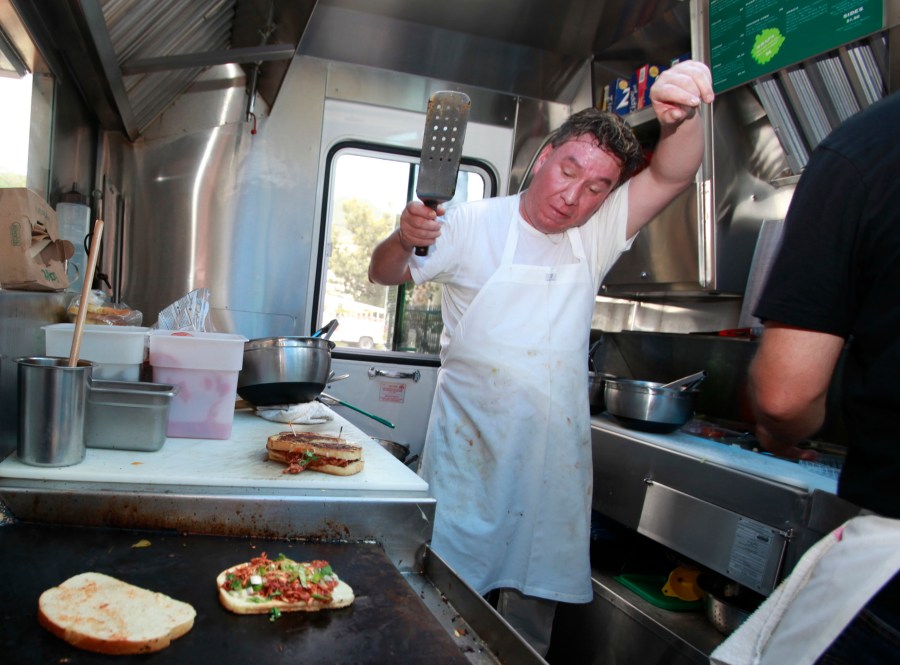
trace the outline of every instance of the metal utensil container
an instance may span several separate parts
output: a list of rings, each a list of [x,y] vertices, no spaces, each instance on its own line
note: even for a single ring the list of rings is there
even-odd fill
[[[167,384],[115,381],[93,381],[88,392],[85,426],[85,442],[87,447],[150,452],[159,450],[166,441],[166,432],[171,403],[180,388]]]
[[[751,612],[734,604],[728,602],[726,599],[717,597],[707,592],[703,600],[705,612],[708,621],[721,633],[725,635],[729,635],[735,630],[750,616]]]
[[[55,467],[71,466],[80,463],[85,457],[84,425],[88,387],[94,362],[79,359],[75,367],[68,367],[69,358],[55,357],[23,357],[16,360],[18,367],[17,377],[19,398],[17,455],[20,461],[34,466]]]

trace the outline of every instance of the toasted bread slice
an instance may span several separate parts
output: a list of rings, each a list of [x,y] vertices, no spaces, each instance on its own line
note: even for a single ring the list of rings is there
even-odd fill
[[[238,564],[221,572],[216,579],[221,604],[230,611],[239,614],[265,614],[275,610],[282,612],[306,611],[310,612],[347,607],[352,604],[355,598],[352,588],[335,574],[326,561],[298,562],[283,556],[271,561],[264,553],[248,562]]]
[[[362,458],[362,446],[336,437],[310,432],[294,432],[286,431],[268,437],[266,449],[284,452],[310,451],[319,456],[350,460],[356,460]]]
[[[88,572],[77,575],[46,591],[39,598],[38,621],[46,629],[75,647],[98,653],[119,655],[155,652],[168,647],[173,640],[186,634],[193,626],[196,612],[191,605],[157,592],[150,591],[100,573]]]
[[[267,449],[268,459],[289,465],[284,473],[298,473],[307,469],[335,475],[353,475],[360,472],[364,466],[362,446],[335,437],[308,432],[282,432],[267,438]]]

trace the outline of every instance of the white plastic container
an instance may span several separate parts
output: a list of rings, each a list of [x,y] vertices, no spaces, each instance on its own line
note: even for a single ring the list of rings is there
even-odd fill
[[[102,380],[125,381],[138,381],[140,377],[140,368],[146,357],[147,339],[150,328],[135,326],[114,326],[86,324],[84,328],[79,358],[97,363],[93,370],[92,378]],[[42,326],[45,333],[46,356],[69,358],[75,326],[72,322]]]
[[[179,386],[179,391],[171,403],[166,434],[173,438],[194,438],[227,439],[231,436],[238,378],[243,362],[243,348],[248,339],[237,334],[152,330],[149,335],[149,358],[154,382]]]
[[[56,208],[57,218],[60,237],[71,242],[74,247],[74,253],[69,261],[77,265],[78,276],[71,281],[67,290],[74,292],[81,291],[87,268],[87,253],[84,247],[85,238],[90,232],[90,218],[91,210],[89,206],[78,203],[68,202],[59,202]]]

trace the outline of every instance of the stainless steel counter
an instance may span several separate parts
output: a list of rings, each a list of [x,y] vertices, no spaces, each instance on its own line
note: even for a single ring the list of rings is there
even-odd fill
[[[248,413],[237,413],[231,440],[168,439],[160,451],[150,453],[89,449],[84,462],[68,468],[39,468],[20,463],[13,452],[0,465],[0,521],[160,530],[181,533],[326,543],[375,543],[380,547],[446,629],[471,663],[542,663],[542,659],[469,587],[428,548],[436,503],[423,480],[336,412],[330,424],[298,427],[336,433],[363,445],[366,465],[362,473],[342,478],[308,471],[297,475],[282,474],[284,466],[265,460],[265,442],[267,435],[287,428],[283,424],[267,422]]]
[[[835,474],[685,433],[653,434],[627,429],[603,414],[592,419],[592,443],[594,459],[594,510],[760,593],[769,594],[809,547],[859,509],[837,498]]]

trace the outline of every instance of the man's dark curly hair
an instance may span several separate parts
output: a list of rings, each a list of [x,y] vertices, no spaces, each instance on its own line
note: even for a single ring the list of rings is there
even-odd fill
[[[633,131],[619,115],[590,107],[571,115],[555,132],[551,137],[550,144],[555,148],[570,140],[583,135],[590,135],[597,141],[599,146],[617,159],[621,165],[621,172],[618,185],[622,184],[643,168],[646,162],[642,148]]]

